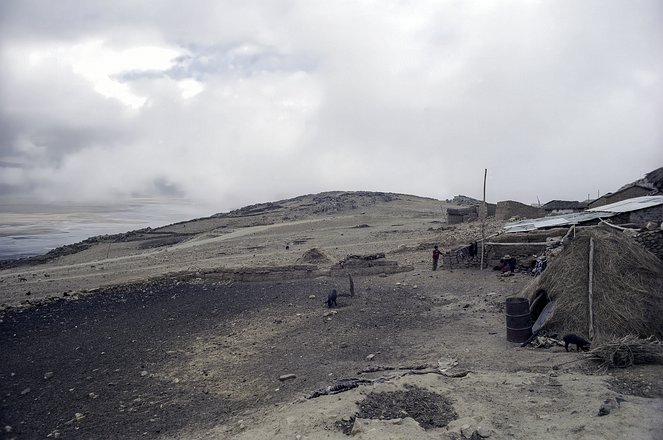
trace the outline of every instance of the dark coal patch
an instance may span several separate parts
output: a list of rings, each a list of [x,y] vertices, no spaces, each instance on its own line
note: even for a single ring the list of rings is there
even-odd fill
[[[439,394],[414,386],[406,386],[405,391],[370,393],[364,400],[359,403],[360,409],[356,417],[368,419],[392,419],[408,417],[412,417],[425,429],[445,427],[451,421],[457,419],[458,415],[453,408],[451,401]]]

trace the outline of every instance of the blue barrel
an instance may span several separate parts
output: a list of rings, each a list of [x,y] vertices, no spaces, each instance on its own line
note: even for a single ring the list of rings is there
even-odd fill
[[[527,341],[532,334],[532,325],[530,315],[528,299],[519,297],[506,298],[506,305],[505,309],[506,317],[506,333],[507,341],[515,343],[521,343]]]

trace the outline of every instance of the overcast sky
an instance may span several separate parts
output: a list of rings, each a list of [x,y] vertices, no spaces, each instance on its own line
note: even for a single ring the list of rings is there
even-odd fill
[[[147,1],[125,0],[1,0],[0,9],[0,202],[16,195],[55,201],[108,202],[135,197],[180,197],[225,211],[249,204],[330,190],[365,190],[407,193],[444,199],[460,193],[481,199],[484,168],[488,168],[488,200],[548,201],[552,199],[580,200],[615,190],[663,164],[663,2],[634,0],[366,1],[268,0]]]

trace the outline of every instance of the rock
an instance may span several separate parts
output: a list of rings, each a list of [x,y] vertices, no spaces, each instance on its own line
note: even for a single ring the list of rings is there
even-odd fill
[[[478,426],[476,432],[481,438],[488,438],[492,435],[493,431],[489,429],[481,426]]]
[[[23,395],[25,395],[29,393],[30,391],[31,393],[31,389],[32,388],[28,387],[24,389],[23,389],[20,394]]]
[[[294,374],[283,374],[285,375],[281,375],[279,378],[280,381],[284,381],[294,379],[296,378],[296,375]]]
[[[601,405],[597,416],[603,416],[608,414],[612,411],[620,407],[620,403],[624,401],[624,399],[620,397],[615,398],[610,398],[605,400]]]
[[[365,431],[366,426],[364,421],[360,418],[356,418],[353,424],[353,426],[351,432],[351,436],[355,436]]]
[[[366,356],[366,360],[369,361],[373,359],[377,355],[372,353],[373,354],[370,354]]]
[[[88,394],[91,399],[97,399],[99,397],[96,393],[92,392]]]
[[[338,313],[336,310],[332,310],[323,314],[323,317],[327,317],[335,315]]]
[[[461,426],[461,435],[464,437],[470,439],[473,434],[475,430],[473,426],[469,424],[465,424]]]
[[[47,380],[53,377],[54,373],[49,371],[45,373],[43,378],[46,380]]]
[[[142,372],[141,370],[140,376],[143,377],[147,376],[148,374],[149,373],[145,370],[143,370]]]
[[[472,417],[465,417],[450,421],[447,426],[447,431],[451,433],[461,434],[467,438],[471,437],[475,430],[474,427],[478,426],[479,422],[478,420]]]
[[[309,298],[310,299],[314,299],[317,297],[314,295],[309,295],[308,299]]]

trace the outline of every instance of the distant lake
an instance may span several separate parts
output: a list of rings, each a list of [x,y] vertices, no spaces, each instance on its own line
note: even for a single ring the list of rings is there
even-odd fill
[[[148,227],[157,227],[201,217],[209,216],[217,212],[208,207],[198,205],[178,199],[133,199],[123,203],[107,204],[81,204],[77,203],[57,204],[36,203],[25,201],[14,201],[0,204],[0,259],[13,259],[44,254],[53,249],[64,245],[76,243],[93,236],[121,233]]]

